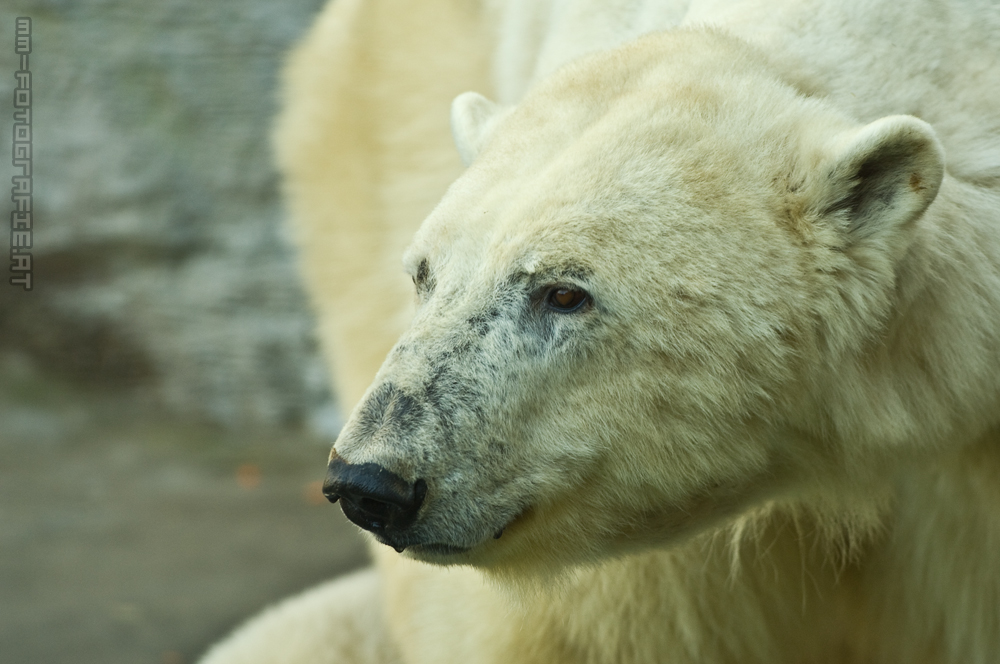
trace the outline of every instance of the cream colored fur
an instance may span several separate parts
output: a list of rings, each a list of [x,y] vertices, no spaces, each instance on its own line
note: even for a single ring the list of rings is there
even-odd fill
[[[987,664],[1000,658],[1000,45],[1000,9],[989,1],[743,2],[336,0],[291,59],[277,144],[310,292],[341,399],[356,407],[335,448],[349,463],[376,462],[431,486],[419,522],[423,538],[468,549],[447,555],[414,544],[403,554],[373,543],[377,571],[315,589],[250,622],[206,657],[205,664],[285,662],[525,663],[740,663]],[[386,387],[414,397],[425,416],[401,435],[363,425]],[[566,284],[590,291],[594,304],[567,315],[546,310],[533,294]]]

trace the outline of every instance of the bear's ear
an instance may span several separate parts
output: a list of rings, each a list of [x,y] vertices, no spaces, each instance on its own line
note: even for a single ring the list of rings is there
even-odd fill
[[[931,126],[913,116],[887,116],[860,128],[843,133],[835,139],[826,164],[819,174],[827,180],[821,186],[819,201],[821,214],[834,222],[852,243],[886,231],[899,228],[920,216],[936,196],[944,174],[944,152]]]
[[[455,98],[451,107],[451,130],[456,147],[463,162],[467,166],[472,162],[488,138],[493,127],[501,115],[501,107],[480,94],[473,92],[466,92]]]

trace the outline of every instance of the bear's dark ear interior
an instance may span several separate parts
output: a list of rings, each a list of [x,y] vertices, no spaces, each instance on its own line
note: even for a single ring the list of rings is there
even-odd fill
[[[455,144],[463,163],[467,166],[473,161],[486,141],[496,121],[502,114],[502,107],[476,92],[466,92],[455,98],[451,107],[451,130]]]
[[[885,230],[899,227],[919,217],[936,196],[944,173],[944,152],[931,126],[913,116],[888,116],[841,136],[836,143],[827,167],[820,174],[828,180],[822,187],[821,213],[847,234],[850,242],[861,240]]]

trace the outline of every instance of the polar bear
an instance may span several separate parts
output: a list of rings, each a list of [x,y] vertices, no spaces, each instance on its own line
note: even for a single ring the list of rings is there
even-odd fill
[[[1000,654],[1000,8],[990,1],[719,1],[335,0],[291,60],[277,143],[309,288],[340,395],[355,406],[332,451],[324,491],[372,538],[375,567],[310,591],[264,612],[211,651],[203,662],[608,663],[989,663]]]

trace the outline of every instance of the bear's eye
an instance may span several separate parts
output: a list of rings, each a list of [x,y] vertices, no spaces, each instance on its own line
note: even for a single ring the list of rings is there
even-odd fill
[[[549,307],[561,313],[567,313],[575,311],[581,308],[589,299],[588,293],[582,290],[565,287],[554,287],[548,291],[545,300]]]

